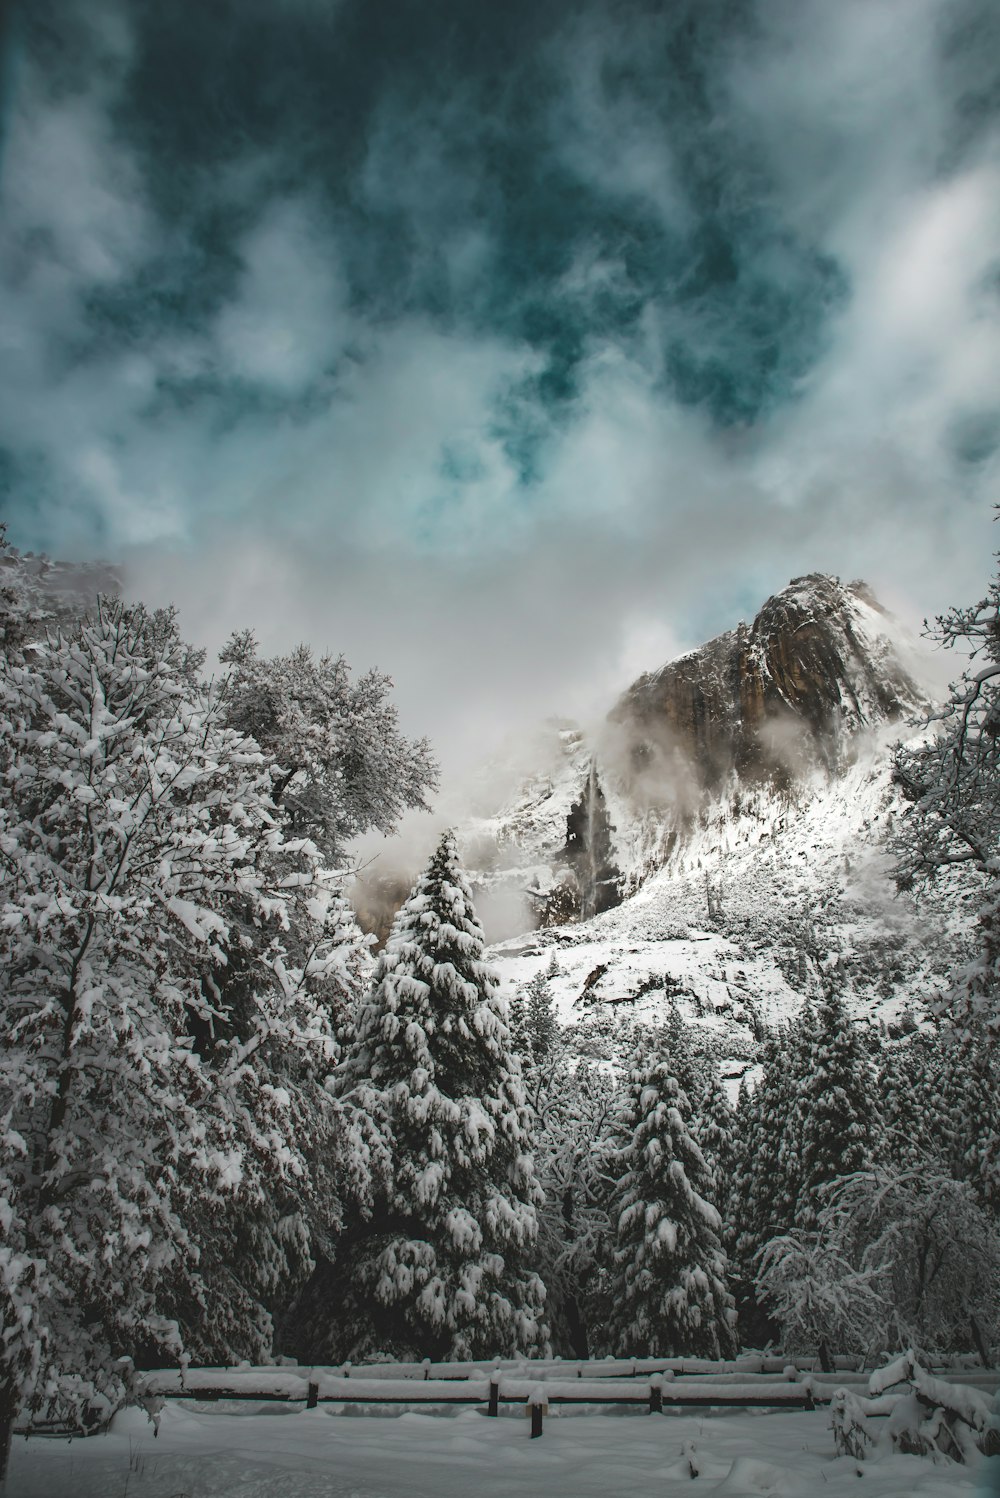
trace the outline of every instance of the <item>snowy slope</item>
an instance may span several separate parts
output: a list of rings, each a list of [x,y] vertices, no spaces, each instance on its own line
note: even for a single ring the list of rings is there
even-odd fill
[[[601,1030],[613,1017],[617,1028],[628,1018],[653,1021],[673,999],[692,1023],[712,1033],[722,1057],[748,1056],[757,1027],[787,1020],[834,974],[853,1012],[894,1026],[909,1007],[917,1010],[945,991],[964,953],[973,908],[955,915],[951,898],[925,896],[921,904],[894,892],[883,839],[902,810],[891,782],[885,731],[869,740],[844,776],[816,777],[789,795],[747,795],[737,811],[730,802],[716,801],[659,872],[619,907],[587,922],[538,931],[500,943],[490,951],[508,998],[554,959],[559,970],[551,982],[563,1022]]]

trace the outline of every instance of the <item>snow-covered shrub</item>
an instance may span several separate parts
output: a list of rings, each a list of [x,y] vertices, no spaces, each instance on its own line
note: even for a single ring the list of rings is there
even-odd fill
[[[843,1389],[837,1391],[832,1406],[832,1427],[838,1451],[859,1460],[882,1447],[906,1454],[948,1457],[962,1463],[976,1459],[981,1454],[992,1456],[1000,1452],[1000,1419],[991,1400],[975,1388],[953,1384],[930,1373],[911,1350],[870,1376],[868,1398]]]
[[[992,1215],[983,1208],[968,1183],[957,1182],[930,1165],[907,1170],[888,1165],[850,1175],[828,1188],[813,1232],[798,1231],[775,1238],[760,1251],[757,1285],[781,1326],[784,1345],[790,1350],[813,1350],[821,1341],[842,1352],[894,1351],[913,1345],[938,1353],[972,1348],[977,1335],[990,1341],[1000,1336],[1000,1245]]]

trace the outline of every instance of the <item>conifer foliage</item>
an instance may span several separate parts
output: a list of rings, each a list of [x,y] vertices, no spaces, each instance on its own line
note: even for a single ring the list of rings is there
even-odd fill
[[[617,1309],[612,1317],[612,1339],[619,1349],[635,1356],[694,1355],[715,1358],[730,1356],[735,1348],[735,1310],[726,1286],[727,1264],[720,1240],[721,1217],[705,1196],[712,1182],[703,1156],[688,1127],[689,1102],[674,1076],[670,1061],[658,1050],[639,1049],[634,1056],[625,1124],[628,1137],[620,1156],[624,1168],[617,1200]]]
[[[338,1246],[333,1278],[326,1277],[326,1315],[333,1320],[325,1346],[353,1359],[377,1352],[420,1358],[498,1356],[528,1350],[543,1341],[541,1282],[528,1267],[537,1230],[535,1181],[521,1078],[491,970],[483,961],[484,939],[453,836],[447,832],[397,919],[378,964],[373,992],[358,1014],[356,1035],[342,1073],[342,1090],[352,1105],[381,1121],[389,1165],[371,1218],[345,1234]]]
[[[831,993],[811,1012],[807,1010],[803,1021],[805,1046],[804,1073],[796,1101],[798,1117],[793,1119],[793,1144],[798,1147],[800,1183],[794,1218],[796,1226],[810,1230],[822,1205],[823,1189],[837,1179],[867,1167],[880,1140],[880,1121],[875,1098],[874,1073],[869,1057],[837,994]]]

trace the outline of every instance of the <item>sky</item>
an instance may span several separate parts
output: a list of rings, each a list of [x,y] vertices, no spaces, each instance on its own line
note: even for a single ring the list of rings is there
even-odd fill
[[[405,730],[430,734],[447,773],[493,753],[508,732],[545,714],[596,715],[634,675],[754,613],[766,596],[806,570],[867,579],[886,604],[914,622],[982,595],[991,573],[1000,455],[1000,6],[989,0],[480,0],[23,0],[6,14],[0,94],[0,511],[14,545],[65,559],[107,557],[123,566],[130,594],[179,606],[185,635],[216,650],[232,629],[247,626],[274,652],[303,640],[391,673]]]

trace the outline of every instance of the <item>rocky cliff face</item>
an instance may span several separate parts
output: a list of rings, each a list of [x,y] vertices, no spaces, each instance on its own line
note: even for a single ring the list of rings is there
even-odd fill
[[[582,1054],[606,1055],[605,1043],[628,1019],[658,1024],[675,1001],[687,1022],[700,1028],[733,1080],[750,1064],[761,1028],[789,1020],[805,999],[836,985],[853,1015],[903,1030],[944,991],[966,957],[977,897],[957,876],[915,900],[896,893],[887,838],[905,809],[892,778],[892,746],[925,705],[919,647],[861,585],[815,575],[797,579],[765,604],[755,618],[634,683],[620,698],[596,744],[563,726],[547,765],[498,814],[476,826],[481,849],[492,836],[496,859],[478,878],[484,913],[491,897],[528,889],[519,924],[511,906],[491,952],[507,994],[516,994],[540,972],[552,973],[551,990]],[[588,774],[601,779],[612,855],[626,895],[617,908],[561,915],[557,898]],[[533,930],[532,911],[545,911],[548,888],[557,920]]]
[[[588,778],[598,774],[613,839],[605,860],[624,876],[615,889],[634,892],[656,869],[681,866],[701,828],[744,811],[770,819],[776,804],[805,795],[805,787],[841,777],[878,734],[887,741],[927,704],[910,662],[919,657],[915,643],[862,585],[814,573],[796,580],[765,603],[755,618],[635,681],[617,702],[594,740],[564,724],[552,736],[545,760],[500,811],[469,824],[464,841],[482,892],[506,900],[503,934],[554,918],[567,920],[565,891],[556,888],[573,853],[574,815],[584,802]],[[578,899],[577,918],[589,914]]]
[[[691,795],[718,790],[727,780],[793,782],[802,771],[820,765],[835,772],[851,760],[858,730],[905,718],[922,708],[925,696],[903,663],[900,629],[861,582],[843,586],[834,578],[811,573],[767,601],[749,627],[745,623],[633,684],[612,711],[610,722],[617,731],[623,784],[636,800],[656,799],[657,783],[672,785],[675,802],[685,786]]]

